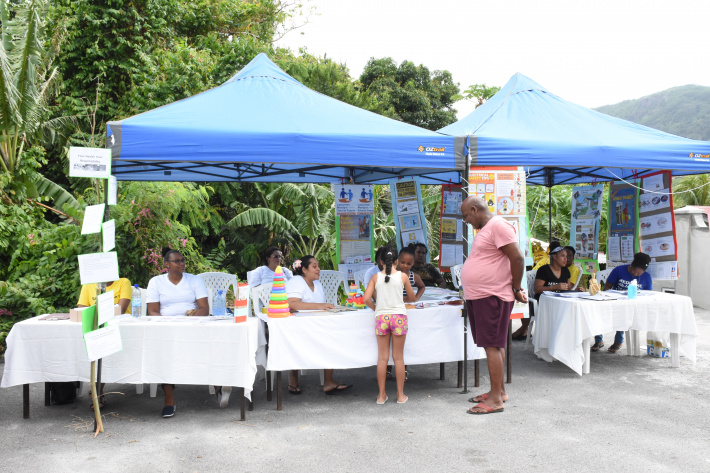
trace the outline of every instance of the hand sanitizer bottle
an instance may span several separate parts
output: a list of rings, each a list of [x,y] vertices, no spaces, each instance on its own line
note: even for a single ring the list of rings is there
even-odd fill
[[[628,290],[627,295],[628,299],[636,299],[638,287],[637,286],[637,281],[635,278],[628,286]]]

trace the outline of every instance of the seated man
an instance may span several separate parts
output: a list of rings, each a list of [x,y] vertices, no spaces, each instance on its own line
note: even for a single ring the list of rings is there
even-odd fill
[[[563,248],[568,252],[567,264],[566,266],[570,273],[570,282],[573,286],[578,283],[580,277],[581,269],[577,266],[574,263],[576,252],[575,248],[571,246],[567,246]]]
[[[114,291],[114,304],[120,305],[120,314],[128,313],[131,301],[132,293],[133,288],[130,281],[126,278],[121,278],[116,281],[107,282],[106,291]],[[82,287],[77,307],[89,307],[95,305],[97,296],[96,292],[96,284],[85,284]]]
[[[644,253],[640,252],[635,254],[631,264],[618,266],[613,269],[606,280],[604,290],[614,289],[615,290],[626,291],[631,281],[637,280],[638,290],[652,290],[652,280],[651,275],[645,272],[651,261],[651,257]],[[608,352],[615,353],[622,347],[624,332],[617,330],[614,343],[608,348]],[[595,343],[590,350],[595,352],[604,346],[602,334],[595,336]]]

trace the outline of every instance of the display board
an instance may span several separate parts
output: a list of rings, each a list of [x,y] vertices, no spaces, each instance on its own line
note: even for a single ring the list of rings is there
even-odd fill
[[[589,272],[590,264],[596,271],[598,256],[598,247],[604,184],[572,187],[572,200],[570,234],[570,245],[576,249],[575,261],[580,262],[585,272]]]
[[[399,250],[412,243],[422,243],[428,246],[427,229],[422,203],[421,189],[418,177],[407,177],[399,179],[394,179],[390,180],[390,185],[392,200],[392,206],[395,225],[397,246]],[[427,252],[427,262],[429,262],[429,252]]]
[[[442,272],[449,272],[451,267],[463,263],[463,221],[461,217],[460,209],[463,199],[463,188],[459,185],[442,185],[440,234],[439,263],[439,270]]]
[[[613,267],[623,264],[630,264],[634,255],[638,250],[638,187],[641,181],[635,180],[628,183],[622,183],[613,182],[609,187],[608,229],[607,250],[607,268]]]
[[[369,267],[372,263],[372,253],[374,232],[372,226],[372,215],[374,211],[374,205],[373,190],[371,185],[352,185],[336,183],[331,183],[331,189],[335,197],[336,257],[338,270],[347,273],[349,278],[353,277],[354,272],[363,267]]]
[[[651,256],[652,261],[647,270],[653,279],[673,280],[678,278],[677,257],[677,243],[672,194],[672,177],[670,171],[662,171],[643,176],[642,181],[642,188],[639,192],[639,246],[641,251]]]
[[[523,167],[491,167],[471,166],[469,170],[469,195],[481,197],[487,204],[491,212],[502,217],[513,226],[518,237],[520,247],[525,258],[526,264],[532,264],[532,255],[526,215],[526,191],[525,172]],[[510,318],[527,318],[529,314],[528,304],[516,301]],[[471,226],[467,224],[470,243],[475,238]],[[527,275],[523,273],[523,288],[527,294]]]

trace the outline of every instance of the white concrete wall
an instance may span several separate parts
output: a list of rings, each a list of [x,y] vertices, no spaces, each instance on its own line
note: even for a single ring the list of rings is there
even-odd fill
[[[654,290],[661,290],[665,288],[675,289],[675,294],[686,295],[692,298],[694,306],[710,310],[710,229],[707,215],[703,208],[687,206],[675,211],[676,232],[678,247],[678,265],[679,277],[677,281],[654,281]]]

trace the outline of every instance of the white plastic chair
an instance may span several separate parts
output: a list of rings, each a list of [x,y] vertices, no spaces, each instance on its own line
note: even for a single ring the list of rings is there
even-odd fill
[[[325,302],[330,304],[339,305],[338,294],[338,288],[341,284],[346,295],[348,290],[347,279],[347,274],[338,271],[328,270],[321,270],[319,278],[325,294]]]
[[[255,269],[256,270],[248,271],[247,274],[247,282],[251,287],[253,278],[254,275],[257,270]]]
[[[596,275],[597,282],[598,282],[602,290],[604,290],[605,283],[609,276],[613,268],[609,268],[611,269],[606,269],[602,271],[597,272]]]
[[[530,343],[531,337],[535,322],[535,318],[537,313],[538,307],[538,301],[533,297],[535,296],[534,287],[537,270],[527,271],[528,300],[532,303],[532,312],[529,316],[530,321],[528,326],[526,340],[526,346]]]
[[[359,287],[367,288],[366,287],[369,281],[365,281],[364,278],[365,274],[370,270],[370,268],[366,268],[357,271],[353,274],[353,278],[354,282]],[[321,276],[322,274],[324,272],[321,272]]]
[[[573,264],[579,268],[578,276],[572,288],[572,290],[575,290],[578,286],[582,276],[583,272],[582,268],[577,264]]]
[[[252,306],[255,317],[262,313],[262,307],[268,307],[268,303],[269,303],[272,284],[263,284],[256,287],[251,287],[251,292]]]
[[[238,282],[236,276],[231,274],[218,272],[207,272],[198,274],[198,275],[203,281],[209,292],[211,289],[211,294],[208,298],[209,308],[209,313],[212,314],[213,300],[213,296],[217,294],[217,291],[222,290],[226,293],[232,285],[235,293],[237,290],[237,284]]]
[[[463,264],[459,264],[450,268],[452,279],[453,284],[456,289],[459,289],[461,273]]]

